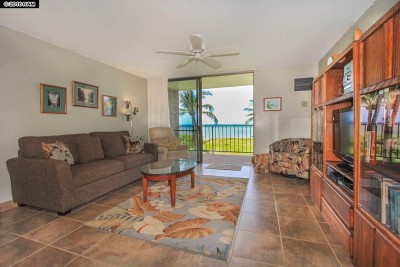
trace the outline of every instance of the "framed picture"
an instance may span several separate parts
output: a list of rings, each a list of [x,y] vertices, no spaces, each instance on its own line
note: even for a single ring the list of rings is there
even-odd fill
[[[116,117],[117,115],[117,97],[106,95],[102,95],[102,114],[103,116],[107,116]]]
[[[40,83],[40,109],[41,113],[65,114],[67,113],[67,109],[66,88],[52,85],[44,84]]]
[[[75,81],[72,81],[72,101],[74,106],[84,107],[91,108],[98,108],[98,86],[83,83]]]
[[[264,111],[281,111],[282,109],[282,98],[280,97],[273,97],[271,98],[264,98]]]

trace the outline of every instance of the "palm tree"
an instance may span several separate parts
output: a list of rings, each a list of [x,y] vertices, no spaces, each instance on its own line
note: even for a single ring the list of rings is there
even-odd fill
[[[182,116],[187,114],[191,116],[192,122],[192,126],[194,126],[198,125],[197,116],[197,110],[198,96],[196,91],[194,90],[189,90],[191,91],[186,91],[180,92],[180,96],[179,101],[180,102],[179,115]],[[218,120],[214,113],[214,109],[212,105],[210,104],[203,104],[202,107],[202,114],[206,115],[209,118],[214,121],[215,124],[218,124]],[[207,96],[212,96],[212,92],[210,91],[203,91],[202,94],[202,99],[203,99]]]
[[[249,107],[244,108],[243,111],[249,112],[246,116],[246,117],[250,117],[245,121],[245,124],[249,124],[253,122],[254,117],[253,104],[253,100],[249,100]]]

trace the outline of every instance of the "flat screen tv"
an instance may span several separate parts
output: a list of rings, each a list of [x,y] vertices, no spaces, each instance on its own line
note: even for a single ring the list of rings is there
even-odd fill
[[[354,147],[354,115],[353,108],[349,107],[333,111],[333,150],[336,155],[343,160],[348,167],[353,168]]]

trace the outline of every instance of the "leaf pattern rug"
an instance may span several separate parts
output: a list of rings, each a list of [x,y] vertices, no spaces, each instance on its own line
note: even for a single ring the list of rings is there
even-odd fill
[[[85,225],[98,229],[132,237],[142,239],[204,254],[226,260],[238,219],[248,179],[244,178],[216,177],[196,175],[194,189],[190,185],[190,175],[177,179],[176,206],[171,208],[169,187],[167,182],[159,182],[148,188],[148,202],[143,202],[142,193],[138,194],[107,211],[101,215],[86,223]]]

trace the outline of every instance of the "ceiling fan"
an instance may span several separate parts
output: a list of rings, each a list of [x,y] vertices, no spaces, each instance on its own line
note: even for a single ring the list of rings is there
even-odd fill
[[[217,49],[209,49],[203,44],[201,35],[196,34],[191,34],[189,38],[190,42],[189,51],[182,51],[157,50],[156,49],[156,53],[170,54],[187,56],[187,58],[177,65],[177,69],[185,66],[194,60],[200,61],[213,68],[217,69],[221,67],[221,63],[211,57],[238,55],[240,52],[238,47],[228,47]]]

